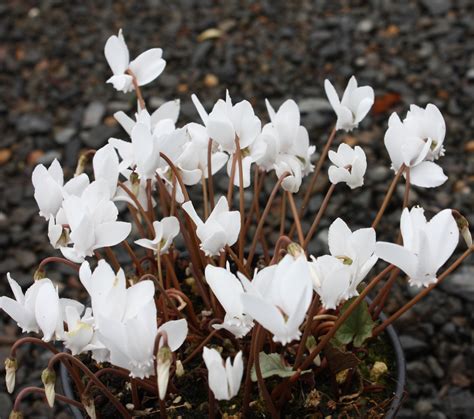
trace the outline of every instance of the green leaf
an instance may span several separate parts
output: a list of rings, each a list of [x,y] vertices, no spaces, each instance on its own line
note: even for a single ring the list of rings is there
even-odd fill
[[[372,331],[375,323],[372,319],[368,310],[368,305],[366,301],[362,301],[340,327],[335,335],[336,340],[343,344],[349,344],[351,341],[355,347],[359,347],[363,345],[364,341],[372,336]],[[355,298],[353,298],[345,303],[341,310],[341,316],[353,302]]]
[[[276,375],[283,378],[292,376],[295,372],[292,367],[284,364],[279,354],[275,353],[267,354],[261,351],[259,355],[260,367],[263,379]],[[256,373],[255,366],[253,366],[251,372],[251,380],[255,382],[257,381],[257,377]],[[301,373],[303,374],[309,372],[311,370],[306,370]]]

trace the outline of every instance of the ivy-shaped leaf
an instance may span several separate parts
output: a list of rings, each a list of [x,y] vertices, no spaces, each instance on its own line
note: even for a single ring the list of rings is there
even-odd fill
[[[263,379],[276,375],[283,378],[292,376],[295,372],[291,366],[285,365],[280,355],[276,353],[268,354],[262,351],[259,355],[260,367],[262,374]],[[257,381],[257,378],[255,366],[253,366],[251,372],[251,380],[255,382]],[[302,374],[306,373],[311,371],[310,370],[306,370],[301,373]]]
[[[372,336],[372,332],[375,322],[373,321],[368,309],[368,305],[366,301],[361,301],[351,314],[339,328],[335,335],[336,340],[343,344],[349,344],[351,341],[355,347],[359,347],[363,345],[364,341]],[[341,310],[341,316],[353,302],[355,298],[353,298],[345,303]]]

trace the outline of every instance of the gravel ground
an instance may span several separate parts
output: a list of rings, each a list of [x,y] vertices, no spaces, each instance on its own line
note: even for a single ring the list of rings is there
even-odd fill
[[[0,293],[7,291],[5,273],[9,271],[24,287],[30,283],[37,261],[53,253],[47,242],[46,225],[37,214],[30,178],[33,166],[59,157],[71,176],[79,150],[103,145],[109,137],[122,135],[111,115],[119,109],[132,111],[134,98],[117,93],[103,83],[110,73],[102,53],[106,38],[122,27],[133,55],[149,47],[162,46],[168,65],[161,78],[143,91],[152,109],[165,100],[179,97],[182,102],[182,123],[197,118],[189,96],[196,91],[209,106],[229,88],[234,99],[248,98],[264,118],[264,97],[277,105],[290,96],[298,101],[304,113],[303,122],[319,150],[335,119],[321,89],[327,76],[341,89],[353,73],[361,83],[373,85],[377,99],[373,110],[360,129],[348,135],[339,134],[336,143],[343,140],[363,146],[369,158],[366,188],[334,196],[314,246],[323,246],[326,229],[336,213],[356,227],[365,226],[374,215],[392,175],[382,140],[388,117],[393,110],[404,114],[411,103],[435,103],[445,116],[447,125],[446,156],[439,160],[450,180],[435,191],[415,189],[410,197],[431,212],[447,207],[457,208],[473,222],[474,142],[472,108],[474,96],[474,4],[472,0],[270,1],[151,0],[136,2],[77,2],[9,0],[0,4],[0,189]],[[471,418],[474,411],[474,267],[472,259],[450,279],[397,323],[408,360],[408,395],[399,418]],[[33,352],[25,354],[18,376],[18,388],[33,382],[39,383],[39,375],[47,360]],[[38,401],[25,404],[26,417],[69,417],[66,411],[52,412]],[[386,226],[398,224],[403,186],[389,210],[380,236],[388,238]],[[391,312],[412,295],[401,282],[386,308]],[[0,384],[0,418],[8,414],[11,404],[2,380]],[[1,314],[0,333],[7,340],[17,334],[16,328]],[[204,40],[199,36],[208,28],[220,28],[221,37]],[[64,294],[76,292],[76,281],[62,278]],[[312,214],[318,207],[322,197],[316,196],[310,206]],[[0,347],[1,359],[9,352],[5,344]],[[60,270],[51,278],[61,280]]]

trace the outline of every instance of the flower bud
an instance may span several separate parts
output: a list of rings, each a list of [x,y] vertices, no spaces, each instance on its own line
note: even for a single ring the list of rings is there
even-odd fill
[[[84,154],[83,154],[79,157],[78,161],[74,175],[74,177],[76,177],[83,173],[86,165],[87,164],[88,156],[85,152]]]
[[[165,399],[169,378],[169,372],[172,360],[172,352],[168,346],[162,346],[159,350],[157,356],[157,381],[159,392],[160,401]]]
[[[56,373],[48,368],[47,368],[42,372],[41,377],[42,381],[45,388],[45,393],[48,404],[51,408],[54,406],[55,392]]]
[[[84,407],[84,408],[91,419],[96,419],[96,413],[94,399],[90,395],[84,394],[83,394],[81,398],[81,402]]]
[[[6,358],[4,363],[5,367],[6,375],[6,384],[7,390],[10,394],[13,393],[15,385],[16,370],[18,369],[18,363],[16,359],[14,358]]]
[[[452,210],[453,217],[454,217],[458,226],[460,232],[467,246],[467,247],[471,247],[473,243],[472,238],[472,236],[469,229],[469,223],[467,219],[458,211],[456,210]]]
[[[183,376],[185,372],[184,367],[181,361],[179,360],[177,360],[176,363],[176,375],[177,377],[181,377]]]
[[[131,183],[131,187],[132,193],[136,196],[140,195],[139,194],[140,181],[139,176],[136,172],[132,172],[130,175],[129,179]]]
[[[300,257],[298,256],[303,255],[305,254],[303,248],[298,244],[294,242],[291,242],[287,247],[287,252],[292,256],[295,258]]]
[[[41,268],[38,268],[34,273],[33,278],[34,276],[34,281],[37,281],[45,278],[46,276],[45,270]]]
[[[21,411],[18,411],[12,410],[9,416],[9,419],[23,419],[24,417]]]

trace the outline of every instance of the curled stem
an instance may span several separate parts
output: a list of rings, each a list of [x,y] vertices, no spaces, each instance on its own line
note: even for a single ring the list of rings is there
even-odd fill
[[[64,352],[62,352],[55,355],[49,360],[48,364],[48,368],[53,371],[54,364],[63,359],[65,359],[75,366],[79,368],[83,373],[89,377],[107,398],[115,407],[122,415],[123,417],[128,419],[132,419],[132,417],[126,409],[121,403],[108,389],[83,363],[73,356]]]
[[[46,398],[45,391],[43,388],[33,386],[29,386],[22,389],[18,394],[15,400],[13,408],[13,412],[20,412],[20,405],[22,400],[29,394],[34,394],[34,393],[42,395],[44,400]],[[85,410],[84,406],[79,402],[75,400],[71,399],[59,394],[55,394],[55,399],[83,410]]]

